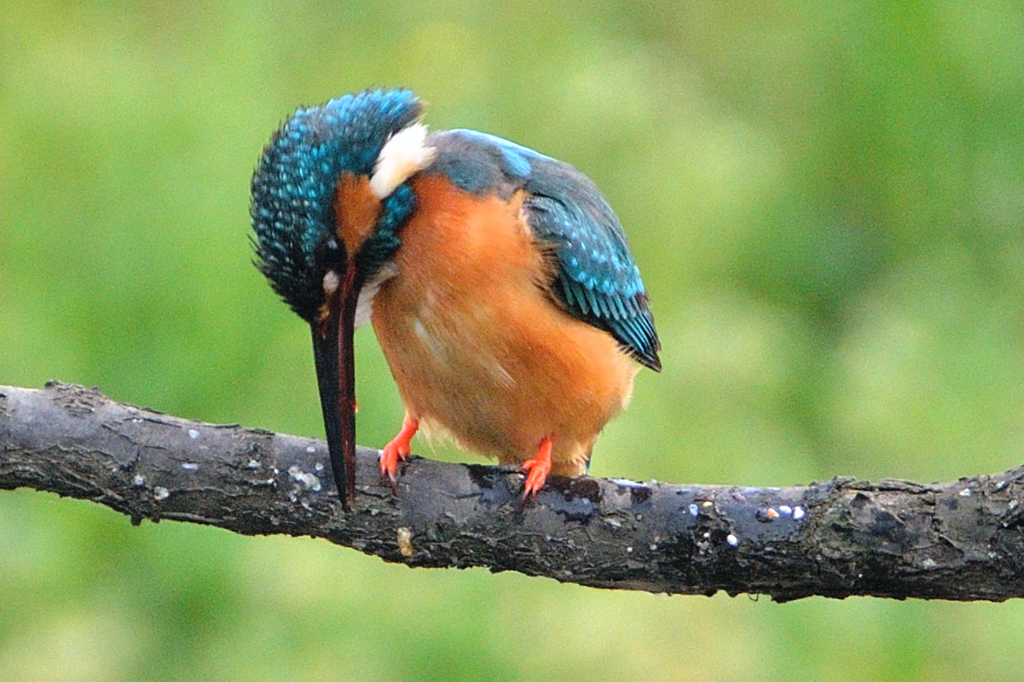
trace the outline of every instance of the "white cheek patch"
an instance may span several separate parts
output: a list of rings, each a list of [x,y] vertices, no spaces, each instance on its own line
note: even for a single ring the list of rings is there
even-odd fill
[[[377,198],[383,200],[412,175],[428,166],[433,160],[436,154],[436,148],[426,145],[427,127],[420,123],[414,123],[395,134],[386,142],[377,159],[374,172],[370,180],[370,187]]]

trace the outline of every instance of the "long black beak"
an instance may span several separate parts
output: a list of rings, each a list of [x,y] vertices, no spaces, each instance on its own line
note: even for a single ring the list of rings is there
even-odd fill
[[[311,324],[315,364],[324,423],[334,478],[345,511],[351,510],[355,497],[355,471],[356,461],[354,348],[353,341],[356,308],[359,291],[355,266],[350,263],[346,267],[337,290],[328,296],[326,317]]]

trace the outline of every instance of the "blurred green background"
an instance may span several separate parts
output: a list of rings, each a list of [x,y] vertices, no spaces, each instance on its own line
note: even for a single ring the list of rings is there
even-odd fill
[[[112,398],[198,419],[322,436],[307,328],[278,301],[249,261],[247,184],[263,144],[292,108],[372,85],[407,85],[424,97],[433,128],[468,127],[499,134],[579,166],[603,188],[625,224],[654,302],[666,371],[640,374],[632,409],[607,428],[596,449],[592,474],[685,482],[785,485],[844,474],[932,481],[1009,468],[1024,461],[1024,232],[1024,12],[1019,2],[505,3],[0,3],[0,383],[37,387],[52,378],[98,386]],[[599,591],[511,574],[408,569],[309,539],[239,537],[216,529],[169,522],[132,527],[126,518],[90,504],[19,490],[0,493],[0,678],[5,680],[276,679],[986,679],[1020,679],[1024,606],[814,599],[784,605],[741,597],[688,598]],[[402,407],[370,330],[358,338],[360,442],[380,447],[400,425]],[[435,457],[472,458],[438,447]]]

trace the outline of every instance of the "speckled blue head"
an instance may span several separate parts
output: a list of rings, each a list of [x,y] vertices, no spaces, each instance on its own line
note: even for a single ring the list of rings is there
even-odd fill
[[[418,99],[408,90],[370,90],[334,99],[321,106],[299,108],[288,118],[266,146],[252,180],[251,218],[259,267],[274,289],[303,320],[312,321],[324,299],[322,280],[325,273],[318,252],[332,236],[336,220],[333,201],[338,178],[345,173],[370,176],[387,139],[419,119],[422,107]],[[365,243],[359,261],[362,276],[368,278],[400,244],[396,233],[412,212],[415,198],[410,188],[403,184],[385,198],[374,235]]]

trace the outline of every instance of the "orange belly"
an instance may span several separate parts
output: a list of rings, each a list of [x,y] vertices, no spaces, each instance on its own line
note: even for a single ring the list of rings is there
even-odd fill
[[[553,438],[552,472],[564,475],[582,475],[594,441],[604,424],[627,405],[639,366],[621,351],[611,335],[578,320],[558,307],[545,290],[553,276],[520,214],[521,197],[506,202],[494,197],[477,197],[461,192],[439,176],[425,176],[412,181],[418,197],[418,211],[401,232],[402,245],[394,259],[399,274],[382,285],[373,303],[372,323],[409,415],[431,428],[446,431],[461,447],[494,457],[504,464],[520,464],[533,456],[544,437]]]

